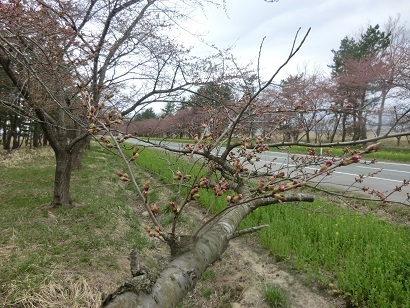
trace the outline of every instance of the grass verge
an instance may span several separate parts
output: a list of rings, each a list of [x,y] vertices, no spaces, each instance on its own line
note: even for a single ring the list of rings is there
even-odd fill
[[[370,154],[364,157],[369,160],[373,158],[380,161],[390,161],[395,162],[410,163],[410,148],[408,143],[402,142],[402,146],[395,145],[395,139],[387,139],[382,141],[382,145],[378,151]],[[272,147],[270,150],[274,152],[284,152],[294,154],[307,154],[309,148],[302,146],[292,146],[290,147]],[[331,153],[336,156],[340,156],[343,155],[345,147],[339,146],[335,146],[330,148],[322,148],[322,153],[326,153],[328,149],[331,150]],[[183,145],[191,143],[194,143],[193,139],[166,139],[167,142],[171,142],[180,143]],[[363,150],[365,147],[359,145],[350,147],[352,149],[359,149]],[[162,141],[165,139],[155,138],[150,138],[150,140]],[[316,155],[320,153],[320,148],[315,148]]]
[[[387,161],[407,163],[410,162],[410,148],[404,147],[385,146],[381,145],[383,146],[376,152],[366,155],[365,159],[369,160],[374,158],[379,161]],[[345,147],[339,147],[335,147],[327,148],[323,148],[322,151],[323,155],[327,155],[325,153],[329,151],[335,156],[339,156],[343,155]],[[308,148],[300,146],[293,146],[279,151],[285,151],[290,153],[303,154],[307,154],[307,150]],[[354,147],[350,147],[351,149],[364,150],[365,147],[356,146]],[[314,148],[316,155],[320,154],[320,148]],[[278,149],[273,148],[272,151],[278,151]]]
[[[136,247],[143,248],[147,243],[141,232],[133,211],[130,206],[131,201],[114,172],[115,166],[121,166],[121,162],[95,145],[86,153],[83,163],[83,170],[73,172],[72,185],[72,196],[76,206],[68,208],[63,207],[52,209],[45,206],[52,198],[54,167],[54,156],[50,148],[45,148],[34,151],[15,151],[12,157],[3,157],[0,161],[0,227],[2,234],[0,241],[0,306],[83,307],[99,307],[101,293],[111,291],[128,273],[128,256],[131,249]]]
[[[262,224],[269,224],[269,227],[259,232],[261,244],[273,253],[279,261],[285,261],[291,266],[301,272],[305,273],[312,282],[320,283],[324,288],[331,288],[352,304],[370,307],[406,307],[410,301],[410,262],[408,258],[410,254],[410,228],[384,221],[372,214],[360,215],[342,208],[330,199],[322,199],[310,204],[304,204],[303,208],[293,205],[279,205],[261,208],[256,211],[243,222],[241,227],[245,228]],[[180,168],[177,163],[169,165],[169,159],[165,160],[159,151],[147,150],[138,158],[137,163],[154,172],[161,175],[164,183],[172,183],[172,174],[168,177],[165,173]],[[215,211],[222,208],[227,204],[220,198],[214,202],[213,192],[201,191],[201,198],[197,201],[203,205],[208,206],[213,203]]]
[[[360,215],[320,200],[303,206],[309,210],[304,210],[294,205],[283,205],[258,209],[244,221],[242,227],[268,223],[269,227],[259,232],[260,243],[274,254],[279,261],[285,261],[294,268],[308,275],[309,279],[332,289],[354,305],[370,307],[406,307],[410,301],[410,262],[408,258],[410,251],[410,231],[408,227],[397,225],[384,221],[373,215]]]

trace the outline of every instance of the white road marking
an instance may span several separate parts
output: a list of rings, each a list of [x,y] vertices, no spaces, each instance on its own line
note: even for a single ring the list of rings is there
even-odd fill
[[[375,170],[379,170],[393,172],[402,173],[406,173],[410,174],[410,172],[409,171],[405,171],[389,169],[382,168],[366,167],[357,165],[356,168],[371,169]]]
[[[365,176],[364,178],[368,179],[372,179],[381,180],[399,183],[403,183],[403,181],[390,179],[378,177],[374,177]],[[360,175],[345,172],[337,171],[332,172],[335,174],[339,174],[344,175],[357,177]],[[287,166],[294,167],[297,165],[289,164],[286,165],[284,162],[280,163],[265,161],[260,160],[262,161],[260,162],[266,162],[271,163],[277,165],[285,165]],[[309,167],[305,167],[305,169],[314,170],[319,170],[319,168]],[[410,172],[402,171],[400,171],[406,173],[410,173]],[[396,172],[396,170],[389,170],[391,171]],[[380,170],[380,168],[376,168],[374,169]],[[388,170],[389,169],[382,169],[384,170]],[[363,167],[361,168],[365,168],[367,167]]]

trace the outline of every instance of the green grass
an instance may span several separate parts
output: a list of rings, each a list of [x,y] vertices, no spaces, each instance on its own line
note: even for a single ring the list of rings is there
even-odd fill
[[[209,299],[214,292],[215,291],[211,288],[207,288],[202,291],[202,296],[207,299]]]
[[[215,270],[214,272],[212,269],[209,269],[207,270],[203,273],[201,277],[201,281],[214,280],[216,276]]]
[[[178,159],[174,156],[167,155],[163,152],[147,148],[141,151],[139,156],[135,161],[136,164],[154,174],[159,178],[162,184],[175,184],[174,188],[177,189],[177,181],[174,181],[172,172],[179,170],[185,174],[195,175],[199,174],[198,178],[199,178],[205,175],[205,170],[198,164],[188,164],[186,158],[183,157]],[[226,206],[227,202],[225,201],[225,197],[220,197],[216,198],[213,191],[210,189],[201,189],[200,192],[201,198],[196,201],[207,209],[211,206],[211,210],[214,212],[218,211]],[[181,195],[185,192],[186,193],[188,188],[183,188]],[[190,184],[194,178],[190,181],[185,181],[184,184]],[[173,196],[170,196],[170,201],[175,201]]]
[[[2,160],[0,167],[0,226],[2,233],[0,240],[0,296],[5,306],[37,293],[41,286],[54,279],[54,273],[68,273],[74,277],[85,277],[92,282],[92,275],[100,275],[111,282],[113,273],[120,271],[119,256],[126,256],[131,248],[146,246],[133,212],[129,207],[130,201],[124,191],[124,187],[113,172],[117,168],[123,169],[121,162],[106,154],[100,148],[94,147],[87,154],[84,161],[84,169],[73,174],[72,190],[74,202],[79,205],[72,208],[47,209],[43,206],[51,200],[54,161],[51,153],[21,154],[20,159]],[[372,215],[358,215],[323,201],[305,205],[312,211],[307,211],[292,205],[279,205],[258,209],[242,223],[242,228],[268,223],[269,227],[259,232],[261,244],[272,252],[278,260],[284,261],[295,269],[307,274],[308,278],[340,293],[352,303],[369,307],[409,307],[410,297],[410,233],[408,228],[383,221]],[[188,165],[186,159],[160,156],[158,151],[145,149],[136,162],[161,177],[161,185],[173,183],[171,170],[183,170],[187,175],[203,172],[199,165]],[[200,201],[205,207],[212,203],[214,211],[226,206],[225,198],[215,198],[213,192],[202,189]]]
[[[41,286],[53,280],[53,276],[75,276],[87,278],[90,283],[97,277],[115,277],[117,272],[121,270],[118,259],[128,255],[132,247],[144,248],[146,241],[141,234],[138,221],[129,205],[131,203],[114,173],[115,166],[120,164],[113,156],[105,153],[99,147],[92,147],[85,156],[82,170],[74,172],[72,182],[72,197],[77,206],[68,208],[63,207],[52,209],[45,206],[52,198],[54,167],[54,158],[50,149],[44,149],[34,152],[15,152],[15,158],[1,161],[0,168],[0,228],[2,232],[0,239],[0,296],[6,305],[29,297],[38,292]],[[106,287],[114,285],[120,281],[108,281]]]
[[[285,261],[294,268],[306,274],[310,280],[320,284],[324,287],[334,289],[337,293],[342,294],[350,303],[372,307],[409,307],[410,297],[410,238],[409,228],[383,221],[373,215],[359,215],[325,201],[318,200],[311,204],[303,205],[311,210],[307,211],[293,205],[282,205],[260,208],[251,215],[242,223],[241,228],[249,227],[262,224],[269,224],[269,227],[259,232],[261,244],[273,253],[278,261]],[[148,152],[138,158],[138,163],[160,174],[162,178],[173,181],[163,173],[170,170],[168,162],[158,153]],[[207,207],[214,202],[214,196],[212,191],[202,190],[199,203]],[[225,198],[218,198],[212,209],[216,211],[226,206]]]
[[[366,155],[363,159],[370,160],[374,158],[377,160],[382,161],[403,162],[405,163],[410,162],[410,148],[404,139],[401,146],[395,146],[395,139],[387,139],[381,141],[382,145],[378,152],[371,153]],[[294,154],[307,154],[307,148],[302,146],[293,146],[282,148],[273,147],[269,150],[276,152],[279,151],[284,152],[288,152]],[[333,154],[339,156],[343,154],[344,147],[338,146],[330,148],[322,148],[323,155],[326,155],[326,150],[330,149]],[[193,139],[166,139],[167,142],[174,142],[184,144],[193,143]],[[366,147],[358,146],[352,146],[351,149],[363,150]],[[320,154],[320,148],[315,148],[316,154]],[[155,140],[159,141],[164,140],[159,138],[150,138],[151,140]]]
[[[268,284],[263,285],[262,290],[266,300],[267,304],[272,308],[286,308],[290,307],[290,298],[286,291],[279,286],[275,284],[268,283]]]
[[[285,260],[291,265],[302,272],[307,273],[312,280],[321,283],[326,287],[331,286],[337,291],[341,291],[346,299],[357,305],[364,305],[368,307],[409,307],[410,299],[410,231],[408,227],[398,226],[382,220],[373,215],[362,216],[329,204],[323,201],[318,201],[308,206],[313,211],[319,211],[323,213],[315,213],[303,210],[291,205],[283,205],[258,209],[242,223],[243,228],[255,225],[268,223],[269,227],[262,230],[259,234],[261,244],[275,255],[279,261]]]

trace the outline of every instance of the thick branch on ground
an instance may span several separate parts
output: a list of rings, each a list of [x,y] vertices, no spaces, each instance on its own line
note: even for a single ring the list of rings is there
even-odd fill
[[[234,207],[228,211],[215,222],[194,242],[190,244],[188,251],[176,257],[162,273],[152,286],[152,292],[147,292],[138,285],[126,288],[122,287],[103,305],[107,307],[172,307],[177,305],[184,297],[196,284],[203,272],[216,261],[220,260],[222,255],[227,248],[230,240],[236,233],[237,228],[241,222],[247,215],[260,206],[265,206],[269,204],[280,203],[287,201],[313,201],[313,197],[301,194],[284,197],[280,200],[273,198],[257,199]]]

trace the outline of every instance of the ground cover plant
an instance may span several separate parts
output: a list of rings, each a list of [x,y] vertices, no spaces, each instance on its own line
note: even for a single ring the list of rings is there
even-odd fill
[[[267,284],[263,286],[263,291],[267,300],[269,307],[276,308],[286,308],[290,307],[290,301],[289,297],[286,292],[281,287],[274,284]]]
[[[313,281],[320,281],[324,287],[333,289],[355,305],[371,307],[405,307],[410,299],[409,269],[408,256],[410,252],[410,231],[408,227],[384,221],[372,214],[363,215],[329,204],[329,201],[317,201],[303,209],[296,206],[280,206],[268,209],[260,209],[244,221],[244,227],[258,223],[268,223],[269,227],[260,231],[259,236],[262,245],[273,252],[278,260],[286,261],[297,269],[309,275]],[[334,200],[331,204],[338,204]]]

